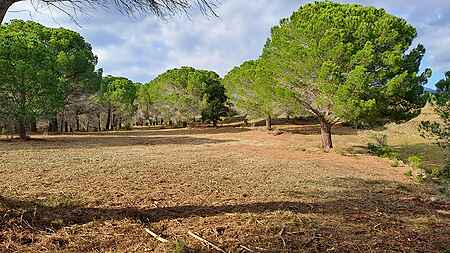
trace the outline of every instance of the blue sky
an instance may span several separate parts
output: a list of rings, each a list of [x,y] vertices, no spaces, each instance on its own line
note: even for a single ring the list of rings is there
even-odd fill
[[[302,4],[311,1],[287,0],[222,0],[217,10],[220,18],[207,18],[193,10],[190,17],[182,16],[174,17],[164,21],[152,16],[129,18],[113,12],[98,10],[76,16],[80,27],[64,14],[43,6],[32,6],[29,1],[17,3],[7,15],[7,20],[16,18],[33,20],[48,26],[69,28],[80,32],[92,45],[95,53],[99,58],[99,66],[108,74],[125,76],[135,81],[147,82],[167,69],[187,65],[199,68],[213,70],[223,75],[235,66],[246,60],[258,57],[273,25],[277,24],[281,18],[287,17]],[[442,77],[444,72],[450,69],[450,1],[446,0],[359,0],[343,0],[339,2],[352,2],[384,8],[390,13],[403,17],[416,27],[418,31],[417,43],[423,43],[428,50],[422,67],[432,67],[434,74],[428,86],[432,87],[434,83]]]

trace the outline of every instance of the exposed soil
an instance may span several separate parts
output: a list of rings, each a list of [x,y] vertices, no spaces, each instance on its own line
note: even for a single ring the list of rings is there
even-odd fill
[[[351,129],[336,128],[334,140],[339,152],[321,153],[317,126],[306,125],[301,126],[282,126],[287,132],[276,136],[257,129],[234,128],[181,130],[140,130],[124,132],[59,136],[36,136],[30,141],[0,141],[0,252],[37,252],[51,251],[76,252],[173,252],[177,240],[184,240],[186,250],[194,252],[215,252],[212,248],[188,235],[189,230],[228,252],[357,252],[444,252],[450,248],[450,202],[428,186],[416,184],[404,175],[405,167],[391,167],[389,161],[364,154],[367,136]],[[145,227],[171,242],[163,244],[145,232]]]

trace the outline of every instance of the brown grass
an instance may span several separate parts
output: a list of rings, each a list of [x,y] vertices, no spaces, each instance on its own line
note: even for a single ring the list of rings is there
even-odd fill
[[[282,126],[289,131],[276,137],[258,129],[229,128],[196,130],[143,130],[124,132],[41,137],[25,143],[0,141],[0,252],[23,252],[52,251],[75,252],[170,252],[174,250],[176,240],[183,240],[189,252],[209,252],[214,251],[188,235],[188,231],[194,232],[228,252],[246,252],[241,245],[256,252],[440,252],[450,247],[450,202],[438,196],[431,186],[416,184],[403,175],[407,168],[390,166],[389,161],[364,154],[367,143],[367,133],[344,128],[337,129],[334,139],[338,151],[327,154],[320,151],[319,139],[314,125],[299,126]],[[143,228],[148,228],[172,242],[164,245],[145,232]]]

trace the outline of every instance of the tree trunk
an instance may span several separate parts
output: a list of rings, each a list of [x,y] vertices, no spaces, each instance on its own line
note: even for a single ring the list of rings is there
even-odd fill
[[[26,131],[26,127],[24,122],[22,121],[24,120],[19,120],[18,125],[18,130],[19,136],[21,140],[27,140],[28,138]]]
[[[51,119],[50,130],[52,132],[57,132],[58,130],[58,122],[57,115],[55,115],[54,118]]]
[[[80,132],[80,121],[78,113],[75,118],[76,118],[76,131],[79,132]]]
[[[36,133],[37,131],[37,121],[36,119],[32,119],[30,123],[30,132]]]
[[[11,6],[13,3],[13,1],[11,0],[0,0],[0,24],[2,24],[8,10]]]
[[[108,107],[108,110],[106,124],[106,128],[107,132],[109,130],[111,130],[112,112],[112,108],[110,107]]]
[[[273,130],[272,129],[272,119],[270,115],[266,118],[266,129],[269,131]]]
[[[321,134],[322,148],[323,148],[325,152],[330,152],[333,147],[332,140],[332,134],[331,132],[332,124],[328,123],[326,120],[322,119],[320,120],[321,130]]]
[[[98,123],[99,131],[101,132],[103,130],[102,127],[101,113],[98,113],[97,115],[98,119]]]

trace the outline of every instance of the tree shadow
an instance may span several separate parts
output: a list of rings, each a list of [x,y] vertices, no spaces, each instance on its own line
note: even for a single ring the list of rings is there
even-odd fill
[[[309,135],[320,135],[321,133],[320,125],[318,124],[305,124],[307,125],[294,126],[296,127],[283,128],[282,130],[292,134]],[[346,127],[339,125],[332,128],[332,134],[335,135],[356,135],[358,132],[358,130],[350,127]]]
[[[86,207],[74,204],[64,204],[53,206],[48,206],[41,201],[21,200],[0,196],[0,211],[2,207],[12,210],[22,210],[21,217],[34,227],[39,228],[51,227],[55,229],[76,224],[81,225],[92,221],[134,219],[146,223],[150,223],[172,219],[196,217],[207,217],[233,213],[252,213],[256,214],[280,211],[288,211],[300,214],[312,213],[324,215],[340,215],[345,216],[354,213],[375,213],[384,212],[394,216],[402,216],[433,215],[450,218],[450,214],[438,212],[438,210],[450,210],[450,203],[445,201],[432,201],[424,200],[414,194],[417,189],[415,185],[403,184],[394,181],[374,180],[367,180],[356,178],[336,178],[328,181],[319,183],[315,181],[310,183],[320,184],[331,187],[338,187],[346,190],[339,190],[333,194],[340,197],[334,199],[314,203],[297,201],[275,201],[251,203],[244,203],[217,205],[190,205],[148,209],[132,208],[108,208]],[[9,219],[16,218],[4,208],[0,213],[0,225],[7,225]],[[288,191],[286,194],[294,198],[301,198],[316,192]],[[59,219],[64,220],[64,224],[56,225],[51,222]],[[319,196],[324,194],[318,192]]]
[[[67,133],[68,135],[85,136],[83,135],[112,136],[163,136],[186,135],[211,135],[216,134],[239,133],[251,131],[251,130],[247,128],[235,127],[228,127],[206,128],[178,128],[168,129],[162,128],[156,127],[158,128],[146,128],[138,129],[127,131],[118,131],[96,132],[87,132]]]
[[[121,147],[142,145],[146,146],[165,145],[194,145],[217,144],[231,142],[235,140],[228,140],[204,138],[200,138],[185,136],[170,136],[164,137],[154,136],[150,137],[140,136],[112,135],[80,135],[78,136],[53,136],[49,138],[36,139],[32,139],[28,141],[9,141],[3,140],[3,145],[0,146],[0,151],[44,149],[77,149],[75,148],[91,149],[109,147]]]

